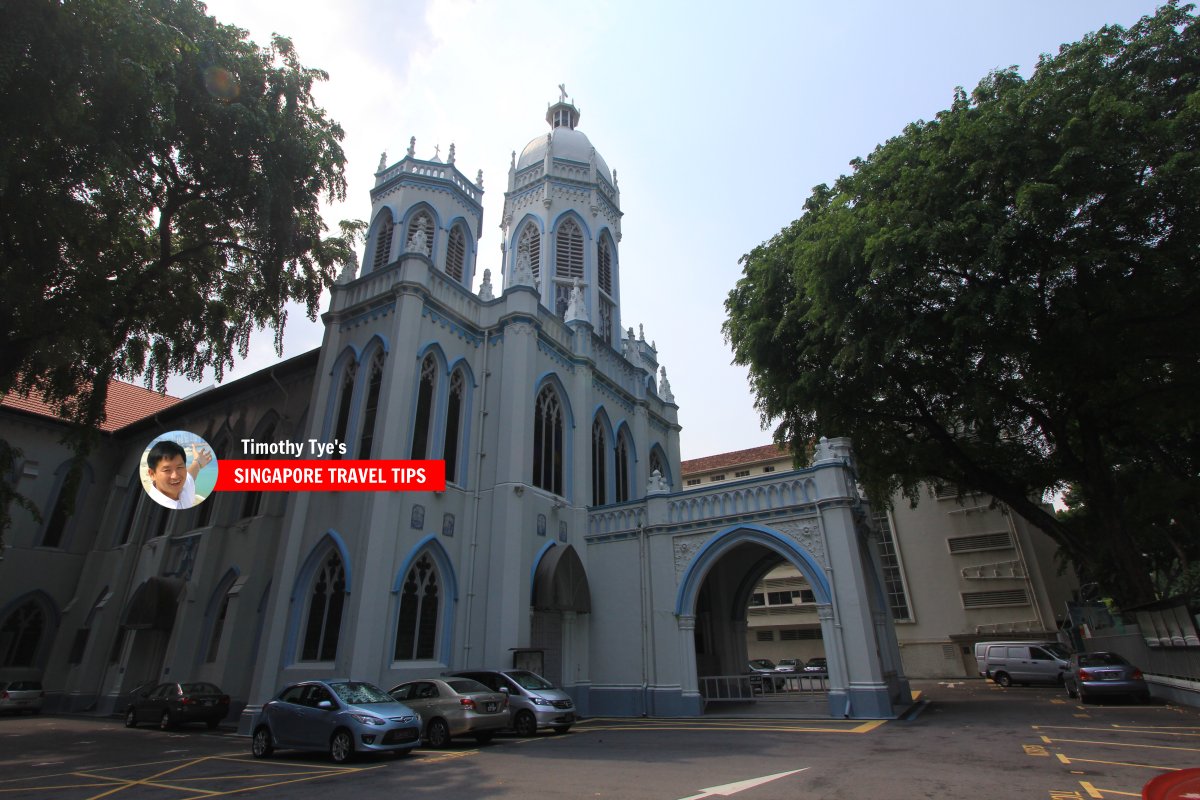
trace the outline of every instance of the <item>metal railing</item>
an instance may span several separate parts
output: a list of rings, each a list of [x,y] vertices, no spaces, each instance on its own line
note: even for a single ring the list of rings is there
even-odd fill
[[[698,681],[700,694],[705,704],[724,702],[773,702],[819,700],[828,693],[828,678],[824,675],[808,675],[801,673],[755,673],[753,674],[717,676],[699,676]]]

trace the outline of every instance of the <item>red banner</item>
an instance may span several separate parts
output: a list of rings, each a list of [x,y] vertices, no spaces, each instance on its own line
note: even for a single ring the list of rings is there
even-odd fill
[[[445,487],[445,462],[439,460],[239,460],[221,459],[218,464],[219,471],[214,491],[443,491]]]

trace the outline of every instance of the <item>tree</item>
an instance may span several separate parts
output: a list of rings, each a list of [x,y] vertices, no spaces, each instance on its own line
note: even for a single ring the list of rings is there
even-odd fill
[[[833,184],[815,187],[801,218],[741,259],[744,275],[727,298],[724,331],[737,363],[747,366],[763,422],[776,421],[776,438],[798,452],[822,434],[853,436],[864,481],[876,500],[899,490],[914,499],[921,481],[941,481],[991,495],[1050,535],[1091,580],[1101,581],[1116,600],[1129,604],[1154,599],[1146,556],[1150,529],[1176,551],[1197,557],[1196,509],[1200,508],[1200,202],[1200,30],[1190,7],[1171,3],[1129,29],[1107,27],[1042,59],[1028,81],[1013,68],[990,73],[969,96],[959,88],[950,107],[932,121],[912,123]],[[1087,513],[1059,518],[1039,501],[1068,484]],[[1152,497],[1173,502],[1171,525],[1155,524]]]
[[[266,49],[248,40],[244,31],[216,22],[196,0],[17,0],[6,4],[0,35],[0,366],[0,393],[37,391],[62,407],[63,415],[77,424],[72,437],[82,453],[103,416],[109,379],[142,377],[161,391],[172,372],[198,379],[208,366],[220,377],[237,355],[246,356],[251,331],[270,325],[279,351],[288,301],[301,301],[314,319],[322,290],[332,282],[337,265],[353,257],[353,243],[364,224],[344,221],[337,235],[329,235],[319,212],[320,198],[345,198],[343,130],[314,103],[311,87],[328,75],[301,65],[290,41],[277,35]]]

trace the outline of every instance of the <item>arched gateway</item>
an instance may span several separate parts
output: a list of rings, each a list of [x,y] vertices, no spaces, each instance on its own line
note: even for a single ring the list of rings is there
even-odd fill
[[[889,718],[911,702],[884,596],[869,512],[855,485],[848,439],[821,442],[810,468],[689,492],[651,494],[637,509],[626,506],[592,513],[589,526],[589,570],[593,584],[626,586],[597,598],[593,642],[592,713],[690,715],[703,713],[702,679],[706,676],[742,674],[747,668],[746,612],[753,589],[768,572],[786,561],[804,576],[812,590],[829,665],[828,711],[834,717]],[[630,667],[631,624],[641,624],[641,656],[636,675]],[[625,650],[625,661],[604,656],[609,648]]]

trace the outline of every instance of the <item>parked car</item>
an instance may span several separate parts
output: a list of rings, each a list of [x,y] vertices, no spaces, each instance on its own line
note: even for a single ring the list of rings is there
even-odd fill
[[[1070,658],[1070,652],[1057,641],[1042,641],[1014,640],[1012,641],[991,641],[977,642],[974,647],[978,673],[981,677],[990,678],[987,665],[987,654],[989,646],[1038,646],[1065,662]]]
[[[813,657],[804,665],[803,672],[806,676],[815,677],[819,676],[823,677],[828,675],[827,659],[824,657]]]
[[[1059,649],[1027,643],[989,643],[986,648],[985,663],[985,675],[1001,686],[1008,687],[1015,683],[1025,685],[1033,683],[1062,683],[1068,668],[1068,659]]]
[[[1085,703],[1094,698],[1103,695],[1122,695],[1131,697],[1142,703],[1149,702],[1150,693],[1142,672],[1119,654],[1112,652],[1079,653],[1071,657],[1064,681],[1066,693],[1071,698],[1078,698]]]
[[[359,752],[392,752],[404,756],[420,743],[421,718],[413,709],[397,701],[381,689],[369,683],[345,680],[299,682],[286,687],[258,713],[251,727],[252,732],[251,751],[256,758],[268,758],[278,748],[328,752],[334,762],[343,764]]]
[[[131,728],[142,722],[155,722],[162,730],[168,730],[179,724],[193,722],[203,722],[212,730],[229,714],[230,697],[214,684],[203,682],[185,683],[161,683],[134,696],[126,712],[125,725]]]
[[[803,660],[794,658],[782,658],[778,663],[776,667],[776,671],[782,673],[795,673],[803,670],[804,664]]]
[[[448,677],[444,679],[425,679],[401,684],[389,690],[390,696],[415,710],[423,720],[422,738],[432,747],[441,748],[448,746],[452,737],[471,734],[480,745],[490,742],[496,733],[510,727],[509,698],[506,693],[492,691],[477,680],[463,677]]]
[[[28,680],[17,680],[8,682],[0,681],[0,713],[13,713],[20,714],[28,712],[35,715],[41,713],[44,697],[43,685],[38,681]]]
[[[532,736],[540,729],[550,728],[556,733],[566,733],[577,718],[574,704],[569,695],[538,674],[525,670],[470,670],[453,673],[451,677],[462,677],[474,679],[493,691],[508,693],[513,730],[520,736]]]
[[[750,674],[749,681],[753,692],[758,693],[766,692],[771,693],[783,691],[785,687],[786,679],[777,675],[777,665],[769,659],[751,659],[746,663]],[[771,678],[764,678],[768,674]]]

